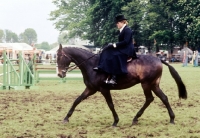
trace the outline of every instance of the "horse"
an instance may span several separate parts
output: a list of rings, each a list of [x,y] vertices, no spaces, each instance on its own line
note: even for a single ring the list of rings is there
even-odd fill
[[[64,49],[60,43],[59,49],[57,51],[57,57],[58,75],[60,78],[64,78],[68,70],[74,68],[70,64],[71,62],[75,63],[75,67],[79,67],[80,70],[83,76],[83,80],[86,87],[82,94],[76,99],[67,114],[63,121],[65,123],[69,122],[69,119],[73,113],[77,105],[82,101],[88,97],[94,94],[98,91],[103,95],[113,115],[114,121],[112,125],[115,127],[119,121],[119,117],[115,110],[111,95],[110,90],[120,90],[128,88],[140,83],[144,93],[146,99],[144,104],[140,110],[137,113],[133,119],[132,125],[138,124],[138,119],[154,99],[152,92],[154,92],[157,97],[159,97],[166,107],[168,111],[170,119],[170,123],[174,124],[175,115],[168,101],[168,98],[163,92],[160,88],[159,85],[161,79],[162,71],[162,64],[167,66],[178,87],[179,98],[187,99],[187,93],[185,85],[182,80],[177,71],[170,65],[166,62],[155,57],[150,55],[138,55],[138,58],[131,61],[127,63],[128,74],[121,76],[117,76],[117,85],[109,85],[104,83],[104,81],[107,77],[108,74],[104,72],[97,72],[93,70],[93,67],[97,66],[100,56],[84,49],[79,48],[75,47],[64,47]]]

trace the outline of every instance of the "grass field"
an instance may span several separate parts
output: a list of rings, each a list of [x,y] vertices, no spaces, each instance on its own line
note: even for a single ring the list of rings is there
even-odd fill
[[[189,67],[181,67],[181,64],[172,64],[180,75],[187,88],[188,94],[188,100],[179,100],[178,95],[177,87],[166,66],[164,68],[160,86],[164,93],[168,96],[169,102],[176,116],[175,121],[175,125],[169,124],[169,116],[167,110],[159,98],[154,95],[155,99],[140,118],[138,124],[134,126],[131,126],[133,117],[134,117],[143,104],[145,99],[140,84],[128,89],[117,91],[112,91],[113,101],[120,120],[116,128],[111,127],[113,120],[112,114],[107,105],[103,97],[99,92],[80,103],[71,117],[68,124],[63,124],[62,122],[75,99],[81,94],[85,87],[81,80],[72,80],[62,83],[59,81],[42,81],[36,85],[38,85],[38,89],[34,90],[4,90],[0,91],[0,138],[87,138],[147,138],[151,137],[162,138],[200,138],[200,132],[200,68],[189,65]]]

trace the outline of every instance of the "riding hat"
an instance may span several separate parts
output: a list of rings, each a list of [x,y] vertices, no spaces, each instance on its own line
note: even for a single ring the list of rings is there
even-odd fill
[[[123,20],[128,20],[123,16],[125,15],[117,15],[115,18],[115,23],[119,22]]]

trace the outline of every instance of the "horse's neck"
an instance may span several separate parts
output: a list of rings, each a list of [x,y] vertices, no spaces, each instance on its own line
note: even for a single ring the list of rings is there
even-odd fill
[[[72,58],[73,58],[73,62],[77,65],[82,72],[85,71],[87,71],[89,67],[90,63],[93,64],[94,56],[93,58],[89,58],[93,56],[92,54],[86,51],[77,49],[75,49],[69,53]]]

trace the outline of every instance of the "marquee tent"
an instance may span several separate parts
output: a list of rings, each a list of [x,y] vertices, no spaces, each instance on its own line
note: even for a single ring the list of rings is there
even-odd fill
[[[25,54],[31,54],[40,52],[33,47],[32,46],[25,43],[0,43],[0,53],[2,53],[5,49],[8,54],[10,58],[16,58],[16,57],[19,52],[19,51],[23,51],[21,52]]]

